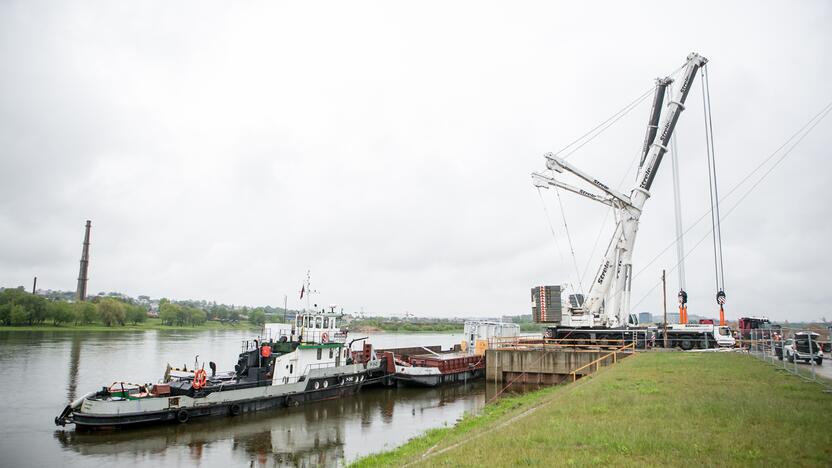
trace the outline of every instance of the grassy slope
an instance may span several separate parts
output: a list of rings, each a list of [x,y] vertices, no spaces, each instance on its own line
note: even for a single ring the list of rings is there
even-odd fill
[[[163,325],[160,319],[156,318],[150,318],[145,322],[134,325],[130,324],[122,326],[116,325],[109,327],[102,324],[77,325],[69,324],[64,324],[55,326],[48,322],[42,325],[28,326],[4,326],[0,327],[0,332],[7,331],[133,331],[156,330],[251,330],[260,328],[252,324],[244,321],[233,324],[213,321],[208,321],[204,324],[199,326],[177,326]]]
[[[645,353],[576,383],[504,401],[486,409],[484,416],[466,418],[454,428],[434,430],[393,451],[360,459],[357,466],[399,466],[411,462],[424,466],[606,465],[616,466],[677,466],[681,464],[723,466],[771,465],[786,462],[791,466],[827,466],[832,457],[832,395],[823,393],[819,385],[807,383],[748,356],[730,353]],[[421,457],[429,449],[431,457]]]

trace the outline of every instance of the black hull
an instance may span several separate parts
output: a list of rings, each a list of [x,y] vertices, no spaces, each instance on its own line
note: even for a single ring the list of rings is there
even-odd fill
[[[129,428],[153,424],[178,423],[185,423],[195,418],[214,416],[232,416],[277,408],[294,407],[309,403],[351,396],[359,392],[365,382],[361,382],[353,385],[346,385],[316,390],[307,390],[303,392],[266,398],[235,401],[215,404],[208,406],[184,408],[153,412],[126,414],[115,416],[96,416],[77,412],[73,414],[72,418],[77,430],[100,430]]]
[[[399,386],[435,387],[441,385],[463,383],[475,380],[484,377],[484,369],[476,369],[455,373],[443,374],[428,376],[412,376],[400,374],[396,374],[396,381]]]

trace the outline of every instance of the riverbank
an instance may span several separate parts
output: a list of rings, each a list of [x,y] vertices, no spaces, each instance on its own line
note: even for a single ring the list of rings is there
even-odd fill
[[[466,417],[454,427],[432,430],[394,450],[356,460],[355,467],[418,465],[479,466],[553,465],[674,466],[681,464],[731,466],[764,465],[788,461],[788,465],[825,466],[832,457],[832,430],[829,419],[832,409],[832,395],[823,392],[819,386],[778,371],[770,365],[738,353],[641,353],[578,383],[549,388],[489,405],[480,415]]]
[[[0,327],[0,332],[9,331],[61,331],[84,332],[113,331],[139,331],[162,330],[204,331],[213,330],[260,330],[259,326],[243,321],[232,323],[228,322],[208,321],[201,325],[191,326],[163,325],[161,319],[155,318],[149,318],[144,322],[136,324],[131,324],[107,326],[102,324],[91,324],[77,325],[69,324],[53,325],[49,324],[26,326],[4,326]]]

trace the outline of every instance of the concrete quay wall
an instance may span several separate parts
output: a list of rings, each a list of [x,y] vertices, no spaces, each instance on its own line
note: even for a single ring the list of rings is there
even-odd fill
[[[521,383],[554,384],[566,381],[572,371],[584,366],[609,353],[607,350],[581,350],[557,348],[559,349],[490,349],[486,351],[486,378],[488,382],[499,383]],[[596,370],[597,366],[593,365],[578,372],[578,376],[588,375]],[[598,363],[601,367],[612,364],[614,359],[610,358]],[[619,354],[618,358],[623,358],[624,354]]]

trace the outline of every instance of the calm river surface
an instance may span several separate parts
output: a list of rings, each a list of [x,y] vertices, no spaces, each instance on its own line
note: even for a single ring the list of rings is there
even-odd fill
[[[481,382],[435,389],[407,388],[365,388],[358,396],[290,409],[280,409],[232,418],[210,418],[181,425],[152,426],[140,429],[98,433],[76,433],[72,427],[58,428],[52,421],[70,400],[115,381],[158,382],[167,364],[192,367],[197,353],[201,362],[215,361],[220,370],[233,368],[243,340],[254,338],[254,332],[238,331],[61,332],[0,332],[0,368],[3,372],[0,382],[0,467],[89,466],[157,467],[187,465],[203,467],[252,466],[341,466],[361,456],[394,447],[431,428],[451,425],[465,413],[478,412],[495,390]],[[440,344],[445,348],[461,341],[462,334],[377,334],[369,337],[377,348]]]

